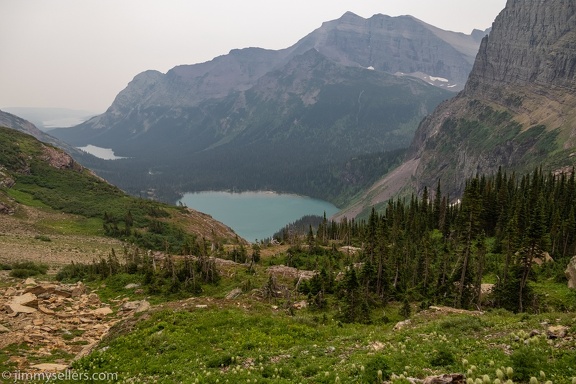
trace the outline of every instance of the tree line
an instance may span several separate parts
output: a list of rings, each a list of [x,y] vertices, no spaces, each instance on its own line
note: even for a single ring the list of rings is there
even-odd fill
[[[432,303],[440,303],[460,308],[475,308],[481,306],[483,281],[489,274],[496,282],[493,293],[493,305],[515,311],[526,311],[535,301],[529,281],[536,278],[533,266],[542,264],[550,255],[556,262],[542,267],[549,276],[562,281],[565,264],[576,252],[576,185],[574,173],[546,174],[539,169],[528,175],[508,174],[500,169],[494,176],[478,175],[466,181],[463,196],[457,201],[442,193],[440,180],[433,192],[425,187],[419,196],[389,201],[382,213],[373,209],[367,221],[346,220],[335,222],[324,219],[318,227],[314,242],[327,245],[332,241],[360,247],[359,268],[348,268],[344,279],[351,287],[343,293],[357,301],[361,297],[373,302],[410,298]],[[309,291],[313,296],[327,293],[320,289]],[[349,290],[361,290],[362,294],[353,295]]]

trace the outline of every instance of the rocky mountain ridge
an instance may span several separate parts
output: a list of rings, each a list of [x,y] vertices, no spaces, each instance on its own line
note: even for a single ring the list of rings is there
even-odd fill
[[[461,90],[471,68],[481,39],[488,31],[474,31],[469,35],[442,30],[410,16],[393,17],[377,14],[367,20],[348,11],[339,19],[327,22],[291,47],[277,51],[258,48],[235,49],[208,62],[189,65],[179,65],[168,71],[165,75],[157,71],[146,71],[136,76],[126,89],[119,94],[106,114],[118,117],[126,114],[127,108],[159,106],[193,106],[204,100],[225,97],[232,92],[248,90],[263,75],[286,64],[289,60],[311,49],[315,49],[330,59],[345,66],[362,67],[390,73],[416,74],[420,78],[421,74],[446,79],[454,86],[452,91]],[[93,124],[95,128],[103,128],[109,121],[98,123],[101,118],[97,117]],[[446,88],[451,84],[440,84]]]
[[[344,65],[365,67],[394,74],[407,74],[422,79],[425,75],[447,80],[437,85],[456,91],[462,89],[472,65],[481,39],[490,30],[482,31],[475,30],[469,35],[442,30],[410,16],[391,17],[383,14],[377,14],[367,19],[362,18],[348,11],[340,19],[323,23],[322,27],[318,29],[298,42],[295,46],[300,51],[306,48],[314,48],[327,57]]]
[[[508,172],[528,172],[541,165],[544,170],[555,172],[569,169],[575,164],[576,104],[576,2],[560,0],[543,2],[538,0],[521,1],[509,0],[505,8],[495,20],[491,33],[483,39],[474,66],[464,90],[456,97],[439,105],[432,115],[422,120],[409,150],[405,163],[371,188],[361,201],[343,214],[354,216],[370,205],[382,202],[393,196],[412,191],[421,191],[425,185],[432,189],[440,179],[445,190],[457,197],[463,190],[462,180],[478,173],[494,173],[501,167]]]
[[[98,159],[87,153],[79,150],[73,146],[68,144],[45,132],[39,129],[31,122],[13,114],[0,110],[0,127],[5,127],[13,129],[32,136],[40,141],[56,146],[80,161],[85,164],[93,165],[99,163]]]
[[[404,148],[408,145],[419,120],[450,96],[450,92],[412,78],[395,76],[384,72],[338,64],[312,48],[291,60],[285,65],[264,75],[248,90],[235,92],[222,99],[207,100],[196,106],[150,107],[124,115],[114,125],[103,130],[89,128],[89,123],[64,131],[67,140],[85,140],[105,148],[113,148],[118,155],[130,158],[102,165],[95,169],[103,177],[133,194],[153,188],[160,193],[165,201],[176,202],[178,192],[230,189],[241,190],[274,190],[330,199],[340,195],[345,190],[352,194],[373,176],[363,175],[350,184],[341,172],[348,172],[344,164],[355,157],[376,154],[375,162],[383,163],[381,152]],[[166,198],[166,191],[171,187],[176,193]],[[358,166],[356,170],[362,171],[368,167]]]
[[[66,144],[52,136],[38,129],[35,125],[28,121],[20,117],[10,113],[0,110],[0,126],[7,127],[11,128],[30,135],[36,138],[41,141],[55,145],[62,148],[67,148],[73,151],[75,150],[72,147]]]

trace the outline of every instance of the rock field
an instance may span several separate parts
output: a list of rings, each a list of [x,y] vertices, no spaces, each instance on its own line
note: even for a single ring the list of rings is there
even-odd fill
[[[75,360],[87,354],[106,336],[113,325],[135,313],[146,311],[151,307],[147,301],[135,301],[131,302],[127,299],[111,300],[111,304],[102,303],[97,293],[89,291],[83,283],[67,284],[39,281],[30,278],[0,289],[0,349],[11,355],[7,363],[20,370],[36,369],[42,371],[57,371],[65,369]]]

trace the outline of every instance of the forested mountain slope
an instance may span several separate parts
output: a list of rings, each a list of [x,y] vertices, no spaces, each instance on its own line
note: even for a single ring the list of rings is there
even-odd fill
[[[53,131],[56,136],[75,145],[91,144],[113,149],[118,154],[132,159],[96,166],[98,173],[134,194],[153,188],[163,200],[174,200],[181,192],[205,189],[270,189],[300,193],[342,202],[369,184],[394,163],[380,159],[394,156],[383,152],[407,147],[420,120],[442,101],[453,95],[450,91],[461,89],[469,72],[483,32],[477,31],[470,35],[440,30],[409,16],[394,17],[379,15],[366,19],[347,12],[340,19],[328,22],[290,47],[279,51],[250,48],[235,50],[206,63],[176,66],[165,74],[155,71],[142,72],[119,94],[105,113],[73,128]],[[371,155],[370,166],[355,169],[374,169],[350,180],[348,175],[358,156]]]

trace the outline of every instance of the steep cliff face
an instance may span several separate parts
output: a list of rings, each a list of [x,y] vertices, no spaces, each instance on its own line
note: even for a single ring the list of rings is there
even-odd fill
[[[394,172],[374,187],[347,215],[353,216],[372,204],[376,204],[402,192],[419,191],[425,186],[432,187],[440,180],[445,191],[455,196],[462,192],[464,179],[478,173],[494,174],[500,166],[506,171],[528,172],[539,166],[550,171],[559,171],[576,164],[576,0],[510,0],[495,21],[490,35],[483,38],[475,63],[464,90],[454,98],[439,105],[435,111],[421,122],[410,148],[408,157],[402,172]]]
[[[509,1],[506,7],[495,20],[495,26],[490,36],[482,42],[473,70],[466,85],[465,95],[472,97],[485,94],[490,95],[492,91],[501,87],[516,86],[542,87],[546,89],[554,87],[562,87],[573,90],[575,86],[576,57],[575,2],[570,0],[556,1],[515,0]]]
[[[495,172],[499,166],[528,172],[531,167],[542,165],[551,171],[573,163],[572,150],[575,144],[576,121],[576,2],[563,0],[544,1],[536,0],[509,0],[506,7],[496,19],[491,34],[484,38],[464,91],[455,98],[443,104],[428,118],[421,123],[411,147],[412,155],[421,161],[415,175],[419,187],[440,178],[446,178],[447,185],[455,194],[462,190],[461,179],[477,172],[488,173]]]

